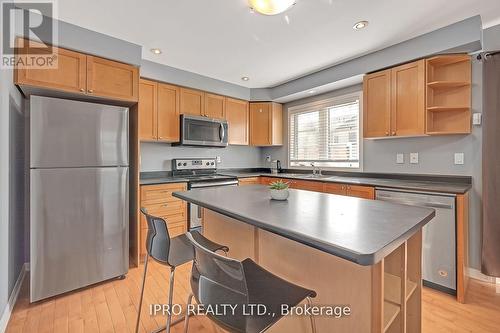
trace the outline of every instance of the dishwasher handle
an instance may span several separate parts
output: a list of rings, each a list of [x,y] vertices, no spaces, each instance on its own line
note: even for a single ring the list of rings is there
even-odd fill
[[[432,208],[453,209],[453,205],[451,205],[435,202],[422,202],[407,200],[403,200],[391,198],[384,196],[379,195],[376,199],[383,201],[408,205],[425,207]]]

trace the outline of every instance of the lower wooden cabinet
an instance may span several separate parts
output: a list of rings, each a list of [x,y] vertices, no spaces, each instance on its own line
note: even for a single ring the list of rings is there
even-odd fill
[[[238,181],[240,186],[245,185],[247,185],[260,184],[261,182],[259,178],[260,177],[252,177],[248,178],[242,178]]]
[[[266,176],[260,178],[260,183],[264,185],[268,185],[273,182],[280,180],[289,183],[289,187],[295,189],[299,189],[334,194],[375,200],[375,187],[359,185],[352,185],[340,183],[335,183],[315,181],[306,180],[290,179],[271,177],[264,177]]]
[[[163,218],[166,222],[170,237],[174,237],[187,232],[187,205],[185,201],[172,196],[172,192],[179,191],[185,191],[187,188],[185,183],[174,183],[170,184],[148,185],[141,186],[140,197],[141,207],[146,208],[149,214]],[[145,245],[148,228],[146,219],[142,213],[141,215],[140,228],[139,232],[140,242],[140,246],[139,253],[141,258],[145,255],[146,249]]]

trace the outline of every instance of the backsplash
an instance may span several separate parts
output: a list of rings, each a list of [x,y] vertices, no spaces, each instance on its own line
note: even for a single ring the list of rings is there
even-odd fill
[[[226,148],[210,148],[176,147],[169,144],[155,143],[141,143],[141,172],[150,171],[171,171],[171,160],[175,158],[214,158],[220,155],[221,161],[218,165],[219,168],[247,168],[262,167],[261,149],[256,147],[240,146],[229,146]]]

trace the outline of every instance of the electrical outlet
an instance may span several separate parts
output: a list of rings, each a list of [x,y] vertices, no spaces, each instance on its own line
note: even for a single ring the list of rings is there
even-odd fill
[[[464,153],[455,153],[454,156],[454,164],[457,165],[463,165],[464,163]]]
[[[221,163],[221,156],[216,156],[216,161],[217,163]]]
[[[418,153],[410,153],[410,164],[418,164],[419,162],[419,157]]]
[[[397,153],[396,156],[396,163],[399,164],[404,164],[404,154],[402,153]]]
[[[481,125],[482,119],[482,114],[480,113],[473,113],[473,125],[477,126]]]
[[[271,160],[271,155],[267,155],[266,158],[266,162],[269,162],[270,164]]]

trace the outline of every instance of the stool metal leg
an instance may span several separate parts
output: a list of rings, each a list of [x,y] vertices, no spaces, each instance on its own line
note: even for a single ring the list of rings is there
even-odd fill
[[[190,293],[187,300],[186,307],[186,313],[184,323],[184,333],[186,333],[188,332],[188,328],[189,318],[190,317],[189,313],[188,308],[191,303],[193,296],[193,295],[194,294]]]
[[[316,327],[315,322],[314,315],[311,314],[310,317],[310,321],[311,325],[312,333],[316,333]],[[306,300],[309,308],[312,308],[312,301],[310,297],[307,297]]]
[[[175,271],[175,267],[171,267],[170,277],[169,294],[168,301],[168,305],[169,313],[167,314],[166,333],[170,333],[172,315],[171,310],[172,312],[172,305],[173,297],[174,285]]]
[[[139,303],[138,312],[137,316],[135,332],[137,333],[139,328],[141,311],[143,300],[144,291],[145,287],[145,283],[146,279],[147,271],[148,264],[149,254],[146,254],[145,256],[144,263],[145,261],[144,267],[144,271],[143,275],[141,291]]]

